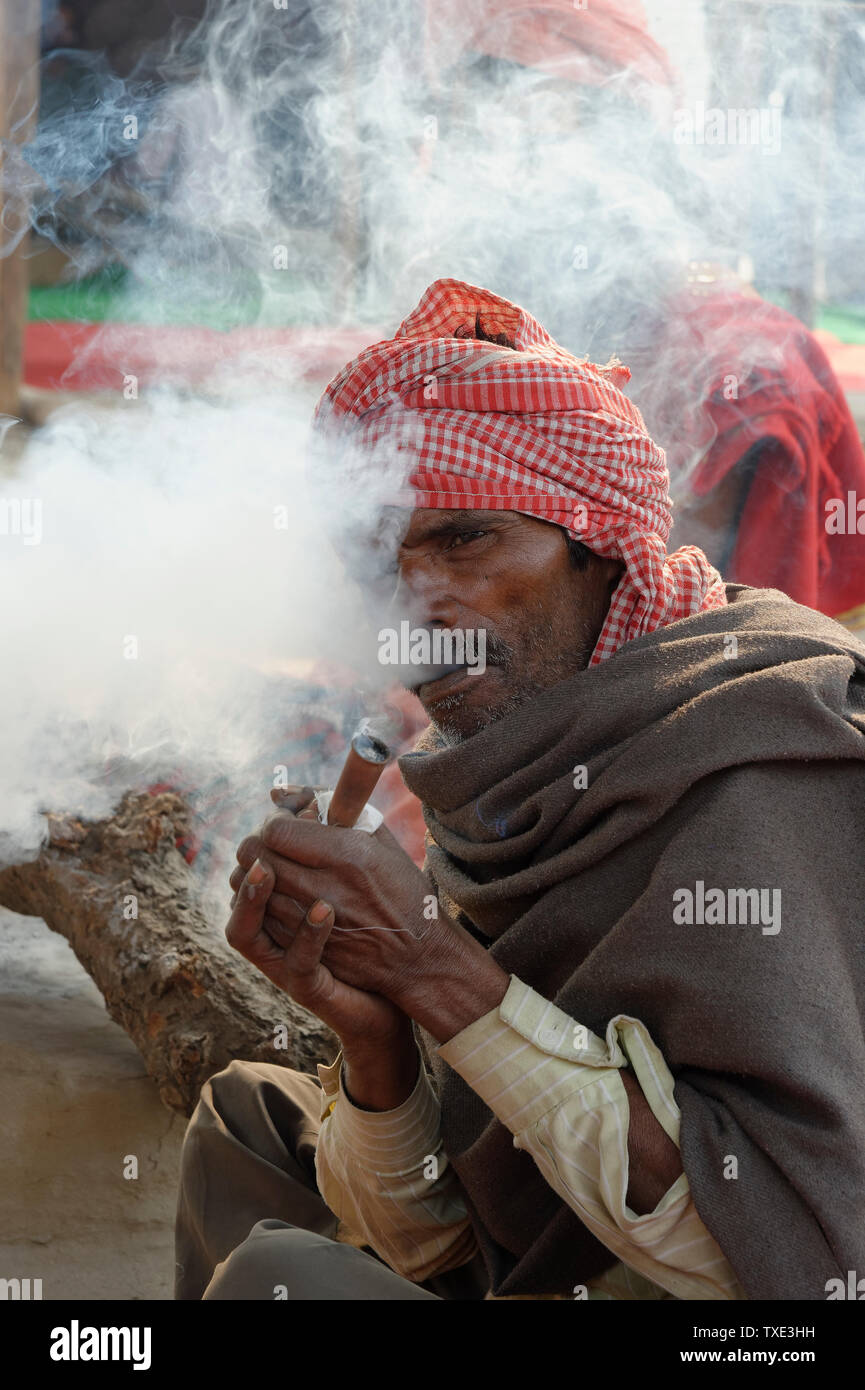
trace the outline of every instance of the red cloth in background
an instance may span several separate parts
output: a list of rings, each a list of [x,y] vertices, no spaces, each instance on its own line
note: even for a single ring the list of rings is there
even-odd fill
[[[837,618],[865,602],[865,537],[827,534],[825,504],[829,498],[865,497],[865,454],[843,392],[824,351],[800,321],[746,292],[716,291],[704,298],[684,296],[667,307],[654,357],[649,391],[634,393],[656,439],[666,450],[675,494],[678,463],[701,458],[689,484],[698,497],[715,488],[758,439],[773,441],[762,456],[741,516],[726,579],[761,587],[777,587],[795,599]],[[570,0],[487,0],[478,12],[464,0],[429,5],[430,33],[450,17],[455,45],[593,86],[617,74],[659,86],[676,87],[675,71],[663,49],[652,39],[640,0],[589,0],[584,9]],[[731,375],[738,378],[738,399],[724,398],[724,383]]]
[[[419,799],[405,786],[395,759],[387,766],[378,783],[373,800],[385,816],[388,829],[419,867],[424,863],[424,837],[426,828]],[[406,689],[397,686],[388,697],[389,709],[402,720],[396,751],[397,756],[412,750],[421,731],[427,727],[429,721],[418,698]]]
[[[661,88],[675,88],[677,75],[664,49],[649,34],[643,5],[637,0],[587,0],[583,6],[572,0],[468,0],[427,0],[427,67],[437,58],[439,73],[464,50],[519,64],[584,85],[602,86],[616,73],[628,69],[636,87],[640,83]]]
[[[827,533],[827,501],[835,497],[846,501],[849,492],[865,499],[865,453],[843,391],[823,348],[797,318],[753,295],[727,290],[701,299],[687,298],[670,305],[668,337],[658,345],[658,369],[671,379],[686,380],[691,400],[704,402],[690,418],[694,436],[709,424],[714,435],[689,482],[696,496],[706,496],[759,440],[768,441],[749,488],[725,577],[731,581],[781,589],[795,600],[837,618],[865,602],[865,535]],[[660,432],[667,450],[675,490],[677,456],[688,453],[689,422],[679,417]],[[700,362],[699,377],[687,373],[692,362]]]
[[[407,789],[395,762],[387,767],[380,780],[375,800],[385,817],[386,825],[401,846],[420,868],[424,862],[424,838],[426,828],[419,799]],[[410,752],[415,739],[410,744],[402,748],[399,752]]]
[[[115,322],[93,323],[41,320],[25,325],[24,380],[28,385],[44,389],[122,392],[126,375],[134,375],[141,389],[153,384],[205,385],[220,368],[254,380],[273,374],[325,383],[344,362],[380,335],[375,327],[250,327],[224,331],[201,326],[133,324]]]

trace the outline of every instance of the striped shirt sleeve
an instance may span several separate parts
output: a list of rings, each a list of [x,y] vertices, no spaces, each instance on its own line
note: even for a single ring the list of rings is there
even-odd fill
[[[316,1170],[319,1189],[330,1210],[341,1220],[337,1238],[346,1243],[369,1246],[397,1273],[417,1283],[461,1265],[473,1257],[477,1246],[456,1175],[441,1144],[439,1104],[422,1062],[413,1094],[398,1108],[384,1112],[362,1111],[349,1100],[343,1084],[341,1054],[331,1066],[317,1067],[322,1090],[322,1125],[316,1152]]]
[[[629,1176],[627,1145],[629,1104],[619,1070],[630,1065],[652,1111],[670,1138],[679,1144],[680,1113],[674,1098],[672,1075],[642,1022],[622,1014],[609,1021],[603,1041],[514,976],[501,1004],[438,1049],[442,1058],[459,1073],[514,1136],[515,1147],[529,1151],[547,1182],[629,1270],[626,1278],[619,1267],[594,1281],[583,1297],[639,1298],[659,1296],[659,1289],[678,1299],[740,1299],[745,1297],[726,1259],[695,1210],[686,1174],[682,1173],[651,1212],[639,1216],[626,1205]]]
[[[858,607],[836,616],[835,620],[865,643],[865,604],[858,605]]]

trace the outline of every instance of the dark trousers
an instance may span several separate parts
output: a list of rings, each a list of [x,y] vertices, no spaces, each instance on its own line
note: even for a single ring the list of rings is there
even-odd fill
[[[321,1089],[316,1078],[274,1065],[236,1061],[206,1082],[184,1139],[176,1228],[176,1298],[182,1300],[340,1300],[481,1299],[489,1285],[480,1256],[461,1268],[418,1285],[399,1276],[373,1254],[336,1240],[338,1221],[317,1191],[315,1168]]]

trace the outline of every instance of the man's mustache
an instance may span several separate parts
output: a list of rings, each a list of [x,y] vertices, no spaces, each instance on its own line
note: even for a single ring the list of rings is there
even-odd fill
[[[396,680],[406,688],[416,694],[421,687],[454,672],[476,668],[476,662],[470,661],[417,664],[413,662],[403,662],[395,665],[392,669]],[[477,668],[480,672],[488,666],[507,667],[512,663],[514,654],[511,646],[495,632],[487,627],[483,629],[485,636],[484,667]],[[427,624],[427,630],[434,631]]]

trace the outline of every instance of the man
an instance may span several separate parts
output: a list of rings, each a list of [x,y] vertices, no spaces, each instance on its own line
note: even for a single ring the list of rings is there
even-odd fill
[[[400,771],[425,808],[429,857],[423,874],[388,835],[319,825],[305,790],[239,848],[229,938],[238,950],[339,1034],[341,1055],[314,1080],[274,1066],[236,1062],[206,1085],[185,1142],[178,1222],[179,1298],[365,1298],[554,1296],[599,1298],[820,1299],[864,1262],[865,1130],[862,951],[865,650],[836,624],[774,592],[725,585],[697,548],[665,553],[670,521],[664,456],[619,388],[627,369],[576,361],[524,311],[488,292],[450,279],[434,283],[394,337],[361,353],[328,388],[316,415],[323,436],[371,457],[410,420],[414,449],[408,480],[415,502],[397,552],[403,606],[429,625],[487,632],[486,672],[453,672],[419,689],[431,726]]]

